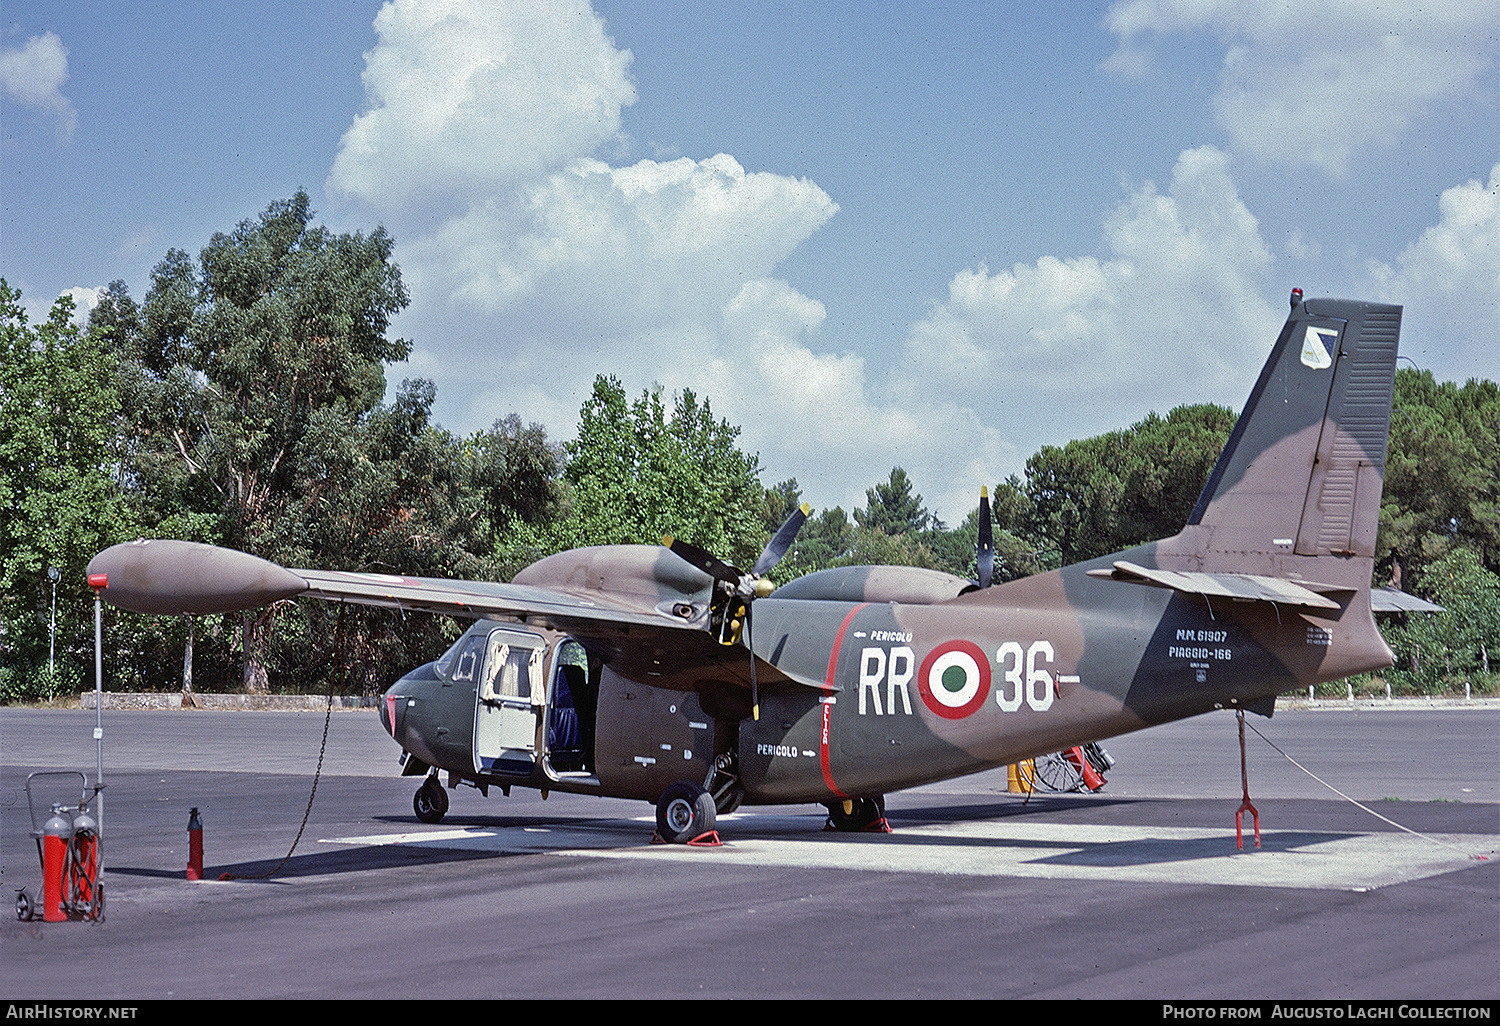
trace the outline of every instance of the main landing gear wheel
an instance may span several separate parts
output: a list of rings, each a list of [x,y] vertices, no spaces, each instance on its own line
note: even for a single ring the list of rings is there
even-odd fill
[[[449,808],[449,798],[436,777],[428,777],[416,791],[413,800],[414,813],[421,823],[435,824],[441,821]]]
[[[828,827],[841,832],[889,832],[890,828],[885,819],[885,805],[883,795],[826,805],[829,814]]]
[[[690,782],[677,782],[667,787],[657,801],[657,832],[661,839],[669,843],[688,843],[713,831],[716,823],[716,811],[713,796],[700,785]]]

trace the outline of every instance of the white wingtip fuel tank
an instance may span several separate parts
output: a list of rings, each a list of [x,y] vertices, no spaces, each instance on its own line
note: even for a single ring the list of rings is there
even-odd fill
[[[294,573],[264,559],[241,552],[199,543],[174,540],[142,540],[114,546],[97,554],[88,566],[89,581],[112,606],[140,613],[182,615],[222,613],[262,607],[276,601],[302,594],[309,588],[307,582]]]

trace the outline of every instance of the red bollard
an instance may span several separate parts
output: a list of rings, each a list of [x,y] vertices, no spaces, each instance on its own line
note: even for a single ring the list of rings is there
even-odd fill
[[[189,857],[186,872],[186,879],[192,881],[203,880],[203,860],[202,827],[198,809],[195,807],[190,810],[190,818],[188,826],[189,840]]]
[[[60,922],[68,920],[63,906],[63,878],[67,845],[73,830],[71,820],[62,814],[59,806],[54,805],[52,815],[43,826],[43,922]]]

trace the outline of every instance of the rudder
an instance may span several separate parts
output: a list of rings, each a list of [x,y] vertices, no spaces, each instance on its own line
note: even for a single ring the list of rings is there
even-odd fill
[[[1198,536],[1203,569],[1282,573],[1301,560],[1284,557],[1373,557],[1384,474],[1402,307],[1347,300],[1315,299],[1296,303],[1183,533]]]

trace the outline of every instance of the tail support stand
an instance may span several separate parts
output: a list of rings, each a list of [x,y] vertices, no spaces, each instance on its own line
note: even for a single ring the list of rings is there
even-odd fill
[[[1246,761],[1244,709],[1236,709],[1241,757],[1243,798],[1240,806],[1236,813],[1236,834],[1237,848],[1243,851],[1242,823],[1243,813],[1248,810],[1251,814],[1253,823],[1256,848],[1261,847],[1258,813],[1250,798],[1248,790],[1248,775]]]

